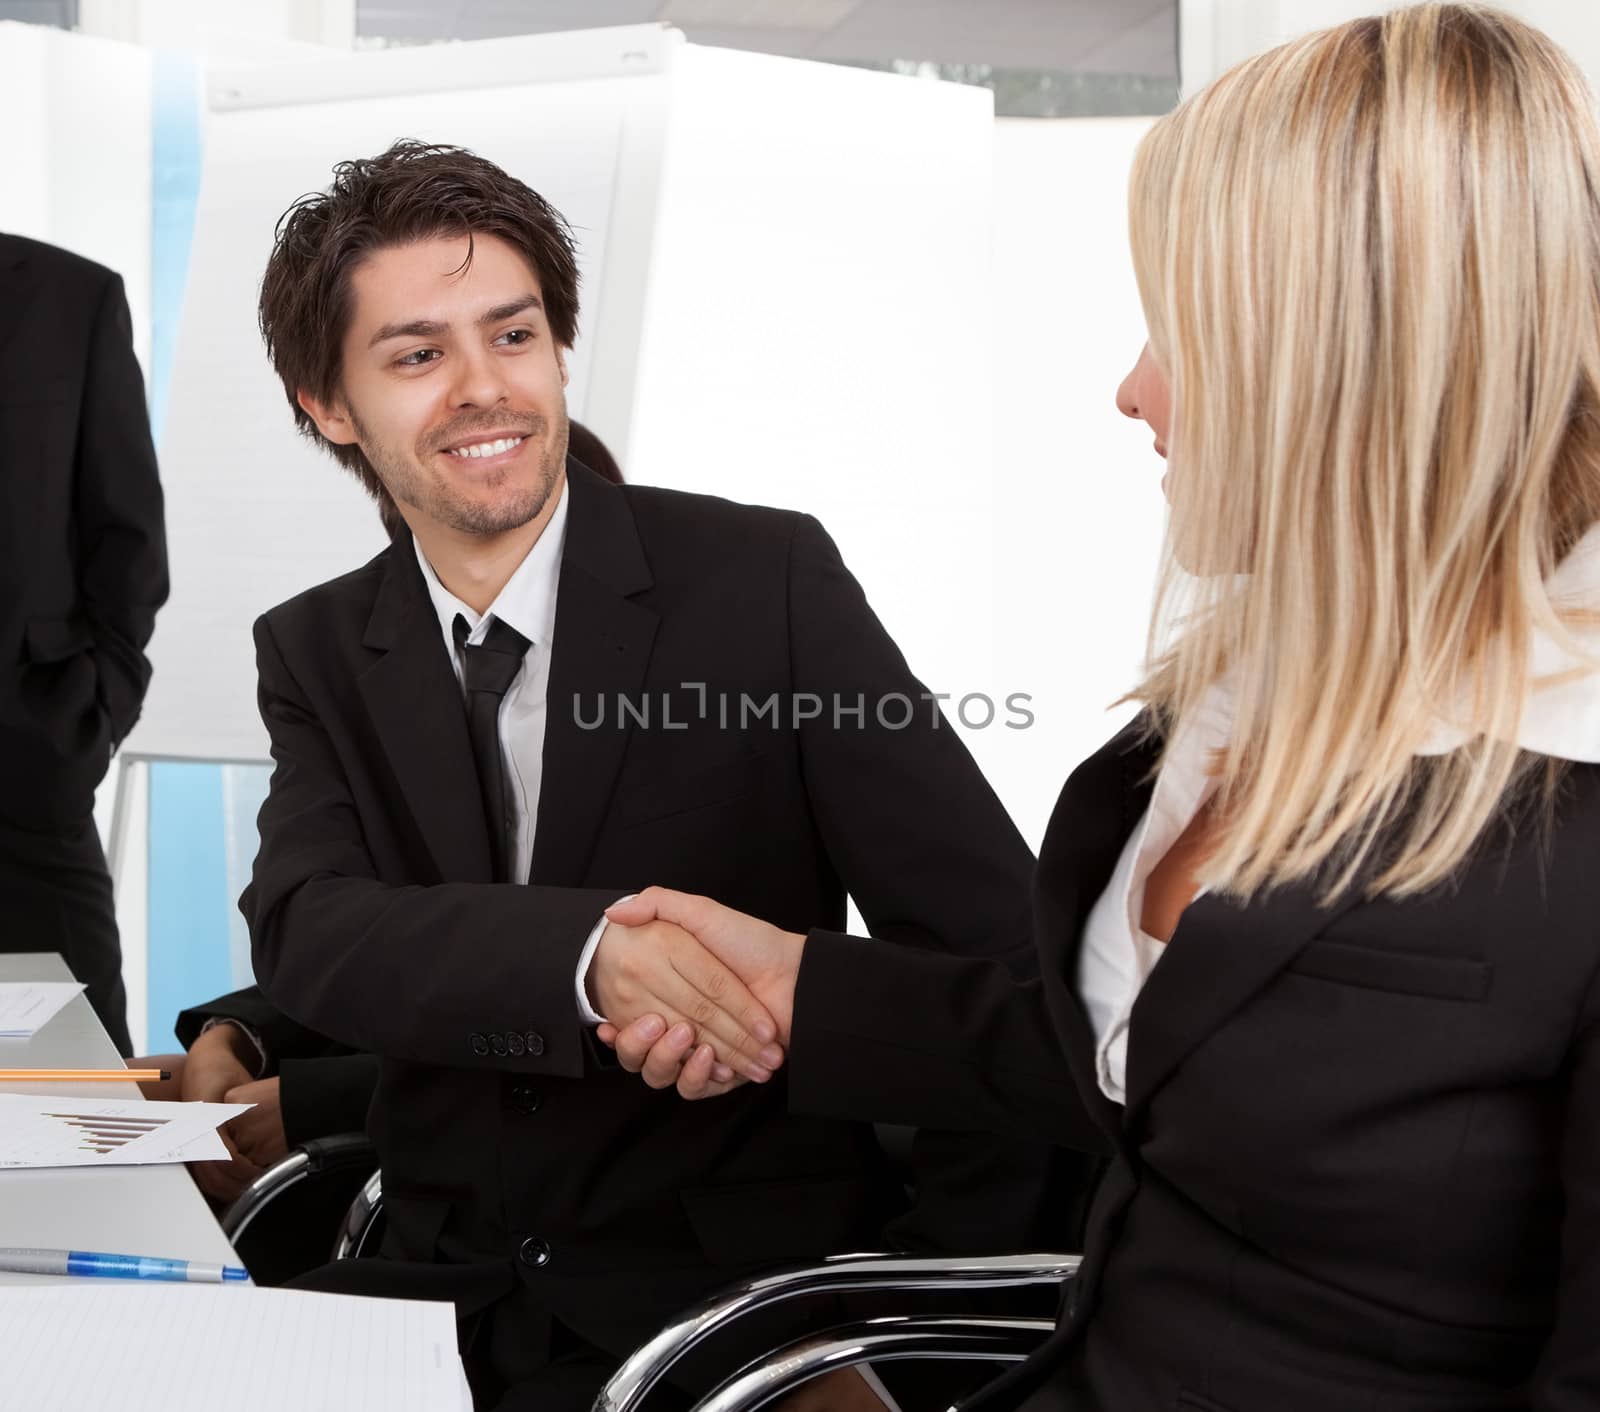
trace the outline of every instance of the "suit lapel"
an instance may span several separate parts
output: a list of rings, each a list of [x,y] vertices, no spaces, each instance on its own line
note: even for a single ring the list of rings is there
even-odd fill
[[[1128,837],[1149,802],[1152,786],[1147,777],[1160,749],[1157,741],[1143,739],[1144,717],[1133,722],[1075,770],[1063,790],[1041,849],[1035,903],[1035,923],[1040,942],[1045,997],[1084,1105],[1109,1135],[1121,1139],[1122,1111],[1099,1089],[1094,1032],[1078,991],[1077,974],[1083,932],[1090,910],[1107,884]]]
[[[631,598],[654,582],[624,493],[576,463],[568,461],[570,503],[557,600],[555,639],[548,682],[543,766],[530,881],[546,885],[577,886],[583,881],[599,830],[607,814],[631,730],[619,720],[618,698],[637,698],[645,679],[659,616]]]
[[[408,534],[401,534],[387,552],[388,564],[362,644],[384,654],[358,678],[358,685],[381,745],[443,882],[490,882],[493,876],[490,846],[460,691]]]
[[[1330,908],[1319,906],[1316,895],[1324,879],[1318,877],[1246,903],[1209,893],[1187,906],[1163,955],[1138,996],[1131,1015],[1128,1048],[1126,1121],[1131,1127],[1188,1054],[1228,1020],[1285,968],[1316,935],[1363,901],[1361,879]]]

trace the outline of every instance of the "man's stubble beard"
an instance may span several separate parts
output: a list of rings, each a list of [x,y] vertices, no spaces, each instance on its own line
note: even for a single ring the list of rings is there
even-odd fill
[[[391,496],[397,501],[460,533],[487,538],[520,528],[535,519],[545,509],[564,469],[569,437],[568,419],[563,414],[559,429],[542,448],[538,481],[509,500],[480,503],[455,495],[448,482],[431,477],[415,456],[394,455],[387,446],[377,442],[351,411],[351,421],[363,453]],[[530,438],[541,438],[550,420],[539,416],[526,434]]]

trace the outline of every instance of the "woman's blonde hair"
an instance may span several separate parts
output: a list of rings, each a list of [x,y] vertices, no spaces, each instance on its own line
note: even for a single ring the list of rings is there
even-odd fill
[[[1146,677],[1133,692],[1167,736],[1224,680],[1234,700],[1233,741],[1218,756],[1220,833],[1202,880],[1238,896],[1320,874],[1325,898],[1346,889],[1361,870],[1370,893],[1413,894],[1448,878],[1538,761],[1515,747],[1536,628],[1571,646],[1572,615],[1551,602],[1542,582],[1600,514],[1600,146],[1587,88],[1570,59],[1542,33],[1494,9],[1426,3],[1309,36],[1244,61],[1157,123],[1139,147],[1130,190],[1131,243],[1154,356],[1170,380],[1175,410],[1169,445],[1172,514]],[[1443,716],[1481,734],[1452,753],[1415,755]]]

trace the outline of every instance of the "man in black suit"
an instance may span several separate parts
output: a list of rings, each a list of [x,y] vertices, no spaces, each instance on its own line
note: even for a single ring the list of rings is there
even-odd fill
[[[342,164],[331,192],[304,200],[283,223],[262,290],[262,328],[297,420],[382,498],[390,496],[409,530],[365,566],[279,606],[256,623],[260,700],[276,763],[252,882],[242,899],[264,996],[298,1025],[381,1060],[369,1129],[380,1151],[389,1221],[385,1260],[350,1262],[320,1284],[455,1299],[481,1405],[585,1408],[614,1363],[686,1304],[758,1266],[883,1244],[886,1222],[903,1244],[969,1249],[1026,1244],[1059,1211],[1046,1148],[966,1148],[921,1184],[929,1197],[913,1214],[866,1126],[788,1118],[762,1011],[686,932],[609,926],[604,907],[653,880],[712,893],[800,926],[839,924],[848,888],[876,933],[1027,969],[1029,855],[1011,821],[874,616],[821,526],[805,516],[661,490],[610,486],[566,455],[565,354],[576,332],[575,266],[566,225],[536,194],[472,154],[402,143],[376,160]],[[650,1011],[703,1035],[727,1087],[756,1078],[722,1103],[690,1109],[633,1081],[592,1036],[600,1017],[624,1023]]]
[[[94,793],[118,744],[137,720],[151,671],[143,652],[168,591],[161,490],[122,280],[114,272],[58,248],[0,233],[0,651],[0,915],[0,950],[60,952],[120,1051],[130,1053],[111,881],[92,815]]]
[[[221,1130],[231,1160],[192,1163],[190,1169],[202,1191],[219,1203],[231,1202],[272,1164],[308,1140],[362,1130],[377,1081],[377,1060],[297,1025],[270,1005],[257,987],[251,986],[183,1010],[174,1027],[184,1053],[154,1055],[133,1065],[172,1071],[172,1080],[144,1085],[148,1097],[175,1100],[249,1103],[252,1108]],[[267,1221],[275,1254],[284,1255],[283,1268],[305,1268],[320,1261],[329,1245],[322,1230],[305,1229],[301,1211],[293,1211],[278,1222],[275,1208]],[[595,433],[573,419],[569,423],[569,454],[612,484],[624,484],[622,471],[611,451]],[[410,533],[391,500],[378,506],[385,530],[391,536]],[[252,1277],[262,1282],[262,1269],[252,1266]]]

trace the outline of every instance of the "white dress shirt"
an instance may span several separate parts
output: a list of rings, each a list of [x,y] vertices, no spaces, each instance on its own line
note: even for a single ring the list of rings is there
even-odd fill
[[[568,506],[567,486],[563,483],[558,504],[545,529],[482,616],[446,589],[414,539],[415,554],[459,684],[463,679],[463,665],[455,643],[453,624],[459,614],[468,624],[467,646],[482,645],[493,619],[504,622],[529,640],[521,669],[502,698],[498,718],[499,737],[517,830],[511,857],[513,883],[525,885],[530,875],[542,777],[549,674],[556,622],[557,599]],[[589,1004],[584,983],[591,958],[607,923],[603,915],[587,940],[574,982],[579,1014],[586,1023],[597,1024],[602,1019]]]
[[[1100,1090],[1111,1100],[1124,1104],[1130,1018],[1138,994],[1166,947],[1140,927],[1147,878],[1213,794],[1214,783],[1206,772],[1212,751],[1227,744],[1231,732],[1232,698],[1224,683],[1210,690],[1192,720],[1181,723],[1158,773],[1148,810],[1129,836],[1108,884],[1087,916],[1078,959],[1077,986],[1096,1038],[1096,1068]],[[1540,630],[1531,647],[1532,670],[1536,682],[1566,675],[1568,679],[1534,689],[1525,706],[1515,739],[1524,750],[1573,761],[1600,762],[1600,671]],[[1549,579],[1547,588],[1557,608],[1588,606],[1600,610],[1600,526],[1591,530]],[[1471,739],[1470,732],[1452,720],[1441,720],[1418,754],[1444,754]],[[1573,632],[1586,656],[1600,663],[1600,626],[1585,626]]]

